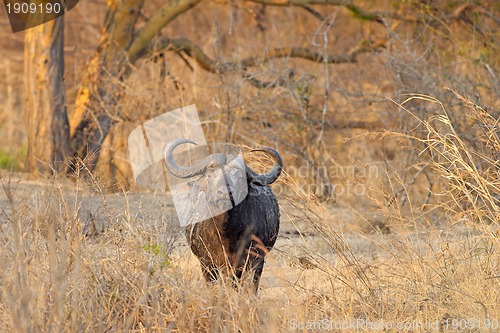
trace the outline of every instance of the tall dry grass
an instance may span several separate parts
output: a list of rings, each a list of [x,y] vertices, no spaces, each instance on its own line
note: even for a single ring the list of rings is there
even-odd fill
[[[281,332],[335,329],[339,331],[370,331],[392,326],[391,332],[472,332],[497,331],[500,315],[498,218],[499,201],[498,122],[482,108],[457,95],[479,133],[476,146],[465,143],[447,116],[446,107],[430,96],[414,95],[399,105],[411,113],[410,101],[436,104],[442,109],[441,114],[418,120],[425,136],[398,135],[421,143],[420,160],[430,165],[429,171],[443,184],[441,193],[431,193],[437,198],[432,207],[412,205],[410,211],[392,203],[391,187],[370,188],[370,192],[385,191],[385,196],[371,196],[378,211],[366,207],[324,206],[297,184],[299,180],[285,173],[279,185],[292,189],[290,195],[280,197],[282,212],[282,232],[275,248],[269,255],[262,279],[260,294],[256,297],[243,290],[236,290],[224,282],[211,286],[205,284],[198,264],[179,234],[171,204],[163,194],[126,192],[107,196],[100,188],[100,180],[83,176],[75,186],[54,181],[43,183],[18,182],[13,175],[2,174],[3,193],[0,197],[0,261],[4,264],[0,273],[0,326],[3,331],[20,332],[76,331],[235,332]],[[360,223],[371,223],[372,214],[382,214],[380,218],[390,229],[373,228],[369,230],[358,227]],[[105,225],[91,233],[83,233],[83,228],[92,223]],[[407,200],[413,200],[409,191]]]
[[[449,111],[438,99],[425,95],[411,95],[399,106],[415,118],[420,128],[405,136],[395,135],[413,141],[415,146],[424,147],[418,152],[421,165],[429,165],[445,185],[444,190],[436,194],[447,202],[439,201],[439,207],[445,207],[455,220],[461,220],[465,223],[493,224],[497,226],[500,221],[500,147],[499,120],[480,106],[451,90],[458,102],[457,108],[464,115],[466,130],[461,129],[450,116]],[[407,108],[407,104],[414,101],[438,105],[439,112],[425,119],[420,119],[411,110]]]

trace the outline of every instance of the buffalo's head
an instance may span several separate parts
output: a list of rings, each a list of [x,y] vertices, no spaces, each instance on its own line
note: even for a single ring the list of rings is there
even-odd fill
[[[266,152],[273,159],[274,165],[268,173],[258,174],[248,167],[240,156],[234,153],[214,153],[197,162],[190,166],[179,165],[174,158],[174,151],[180,144],[196,144],[193,140],[182,138],[172,141],[166,145],[163,152],[165,165],[172,176],[178,179],[189,180],[185,197],[179,195],[176,199],[183,201],[180,219],[182,220],[181,225],[191,224],[214,216],[230,209],[245,199],[249,192],[249,187],[262,187],[273,183],[279,176],[282,170],[283,162],[278,152],[270,148],[261,148],[250,150]]]
[[[274,161],[274,165],[270,171],[264,174],[257,174],[246,165],[239,156],[231,154],[218,153],[210,155],[190,167],[177,165],[172,154],[177,146],[187,143],[197,145],[194,141],[185,138],[181,138],[172,141],[165,146],[164,151],[164,161],[171,174],[178,178],[185,179],[204,174],[208,171],[212,171],[218,168],[228,167],[230,174],[232,170],[240,168],[245,170],[248,183],[264,186],[272,184],[279,176],[282,170],[283,164],[282,158],[278,152],[271,148],[262,148],[252,149],[251,152],[261,151],[269,154]],[[236,171],[233,171],[236,178],[239,178]],[[227,175],[231,178],[231,174]]]

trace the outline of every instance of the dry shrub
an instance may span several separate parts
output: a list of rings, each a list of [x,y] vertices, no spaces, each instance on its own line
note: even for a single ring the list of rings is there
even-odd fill
[[[457,129],[444,105],[438,100],[432,97],[424,95],[411,95],[399,106],[416,117],[412,111],[406,107],[407,103],[417,100],[438,105],[442,113],[433,115],[426,119],[417,118],[420,129],[419,134],[412,133],[404,138],[415,142],[417,146],[423,147],[418,156],[422,160],[422,164],[428,164],[446,186],[444,191],[435,194],[444,199],[438,204],[454,215],[453,220],[475,221],[484,224],[498,224],[500,220],[500,150],[499,124],[497,119],[483,108],[457,93],[453,92],[456,97],[461,103],[458,108],[465,114],[468,127],[466,131]]]

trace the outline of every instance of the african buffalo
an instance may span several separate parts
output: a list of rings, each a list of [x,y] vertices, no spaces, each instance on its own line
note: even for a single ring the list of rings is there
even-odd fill
[[[221,273],[230,274],[239,281],[244,272],[251,272],[254,291],[257,292],[260,277],[263,270],[265,254],[272,249],[278,236],[280,217],[279,205],[275,195],[269,186],[278,178],[282,170],[283,164],[282,158],[276,150],[269,148],[261,148],[250,150],[263,152],[273,159],[274,164],[271,170],[264,174],[258,174],[253,171],[238,156],[219,153],[210,155],[191,166],[180,166],[174,159],[173,153],[177,146],[184,144],[197,144],[193,141],[181,138],[168,143],[164,150],[164,161],[168,170],[174,177],[182,179],[190,179],[197,176],[200,178],[191,187],[190,197],[195,198],[205,191],[215,195],[227,193],[231,201],[226,211],[197,223],[190,224],[185,230],[185,234],[190,245],[192,251],[200,261],[204,277],[208,281],[216,281]],[[234,193],[235,183],[243,179],[246,196],[235,201],[236,197],[242,193]],[[239,170],[247,177],[240,178],[231,176]],[[235,168],[237,161],[241,163],[239,168]],[[220,202],[212,199],[212,203]],[[213,172],[218,170],[223,172]]]

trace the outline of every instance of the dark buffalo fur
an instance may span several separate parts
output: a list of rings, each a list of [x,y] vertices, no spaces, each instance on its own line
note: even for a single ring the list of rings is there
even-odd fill
[[[275,165],[267,174],[257,174],[246,166],[248,195],[238,204],[226,212],[203,221],[188,226],[185,230],[186,236],[192,250],[201,263],[203,274],[207,281],[216,281],[221,274],[231,275],[239,282],[245,272],[250,273],[253,283],[254,291],[257,292],[266,254],[271,250],[275,243],[279,232],[280,217],[279,206],[276,197],[268,185],[272,183],[279,177],[283,164],[278,152],[269,148],[254,149],[254,151],[264,151],[274,159]],[[226,177],[218,178],[211,172],[206,173],[207,170],[213,170],[220,167],[230,168],[225,158],[219,154],[211,155],[191,167],[182,167],[173,160],[173,152],[176,146],[187,143],[196,144],[192,141],[187,139],[176,139],[166,146],[164,151],[166,168],[176,177],[186,179],[196,176],[202,175],[191,187],[190,194],[195,208],[198,204],[196,200],[199,194],[216,196],[220,193],[227,193],[223,189],[224,185],[229,192],[229,197],[234,198]],[[211,200],[212,204],[220,201]],[[219,190],[213,190],[214,186]]]
[[[270,187],[248,183],[248,196],[232,209],[208,220],[197,223],[187,228],[186,235],[193,253],[197,256],[201,264],[204,276],[207,281],[213,281],[217,280],[222,270],[233,274],[240,279],[244,271],[251,271],[255,291],[257,291],[264,265],[265,255],[271,250],[275,243],[279,232],[280,214],[277,200]]]

